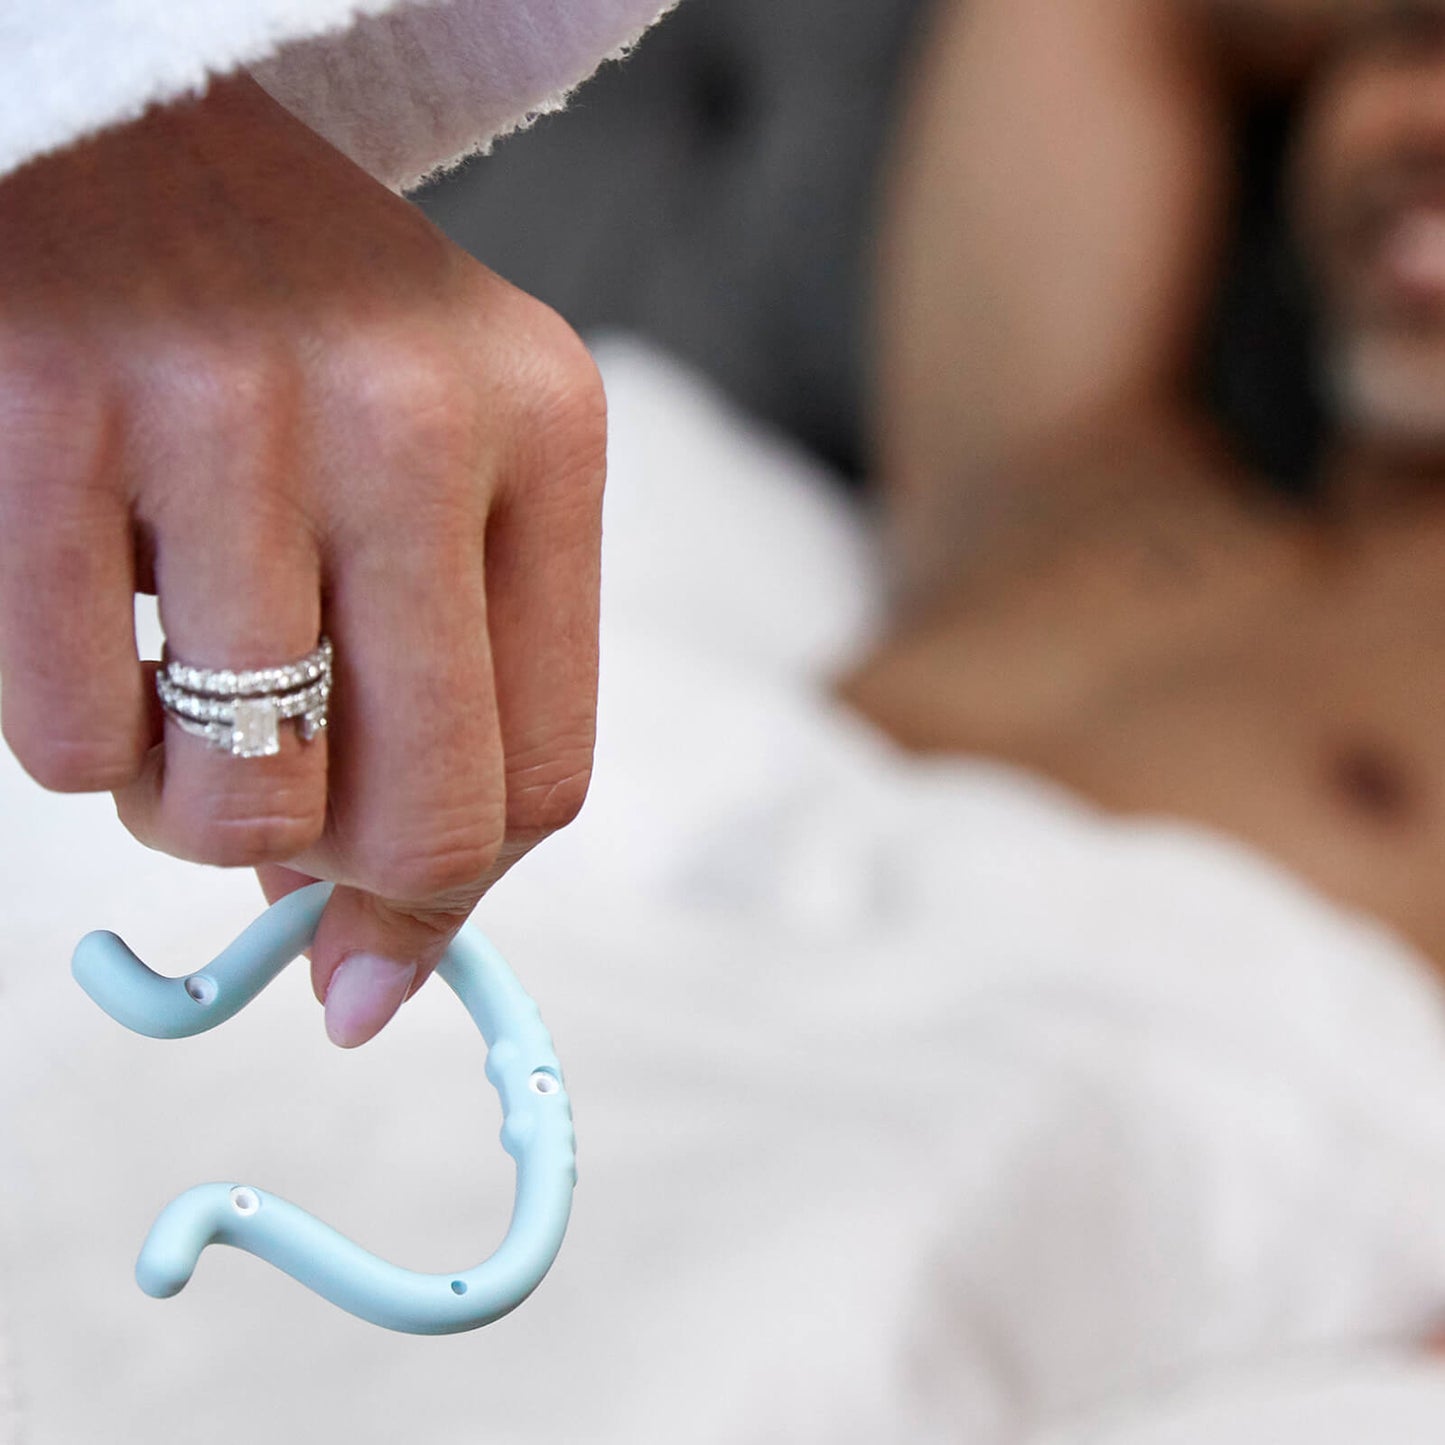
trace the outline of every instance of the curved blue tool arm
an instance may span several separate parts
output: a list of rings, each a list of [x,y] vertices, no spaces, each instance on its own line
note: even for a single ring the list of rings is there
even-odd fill
[[[264,1258],[343,1309],[384,1327],[420,1334],[459,1333],[492,1322],[520,1304],[548,1272],[566,1232],[576,1174],[571,1108],[559,1062],[536,1007],[490,942],[472,929],[462,930],[437,971],[460,998],[488,1043],[486,1074],[502,1098],[502,1145],[516,1162],[516,1192],[511,1221],[503,1242],[487,1260],[462,1273],[435,1275],[404,1270],[368,1252],[291,1203],[251,1186],[220,1182],[197,1186],[172,1201],[156,1220],[142,1248],[135,1272],[142,1289],[156,1297],[172,1296],[188,1282],[206,1245],[226,1243]],[[269,909],[203,970],[173,979],[154,974],[114,933],[88,934],[75,949],[71,970],[79,984],[107,1013],[134,1031],[157,1039],[198,1035],[236,1015],[310,943],[332,886],[319,883],[292,893]]]

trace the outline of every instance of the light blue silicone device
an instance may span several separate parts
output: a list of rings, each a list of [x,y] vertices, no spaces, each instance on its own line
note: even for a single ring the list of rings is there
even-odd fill
[[[136,1277],[143,1291],[157,1298],[175,1295],[189,1280],[206,1245],[228,1244],[262,1257],[341,1308],[386,1328],[420,1334],[446,1334],[474,1329],[508,1314],[534,1290],[554,1261],[565,1234],[576,1177],[574,1131],[562,1070],[537,1008],[493,946],[476,931],[464,928],[437,971],[463,1002],[487,1042],[486,1074],[500,1094],[503,1112],[502,1145],[516,1163],[515,1201],[506,1237],[492,1256],[466,1272],[439,1275],[414,1272],[385,1262],[282,1198],[250,1186],[227,1183],[200,1184],[171,1201],[153,1224],[137,1260]],[[183,978],[165,978],[154,973],[114,933],[94,932],[80,940],[71,967],[77,982],[107,1013],[133,1031],[160,1039],[202,1034],[236,1015],[302,951],[313,936],[332,885],[319,883],[292,893],[271,907],[206,967]]]

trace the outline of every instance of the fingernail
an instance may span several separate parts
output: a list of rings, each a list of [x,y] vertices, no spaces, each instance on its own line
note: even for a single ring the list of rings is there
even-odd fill
[[[359,952],[348,956],[333,973],[326,993],[324,1011],[326,1032],[332,1042],[343,1049],[355,1047],[373,1038],[395,1014],[404,1000],[416,974],[417,963],[402,964],[375,954]]]

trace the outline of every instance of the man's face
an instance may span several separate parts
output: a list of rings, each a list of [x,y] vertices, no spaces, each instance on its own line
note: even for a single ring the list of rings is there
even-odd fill
[[[1384,15],[1360,27],[1338,58],[1316,81],[1305,108],[1295,177],[1296,213],[1304,251],[1322,298],[1325,342],[1339,420],[1347,434],[1370,445],[1432,459],[1445,457],[1445,3],[1386,5]]]

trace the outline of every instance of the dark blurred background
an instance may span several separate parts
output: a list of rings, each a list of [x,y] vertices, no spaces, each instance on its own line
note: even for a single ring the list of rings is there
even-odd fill
[[[874,203],[911,50],[927,20],[928,0],[686,0],[625,62],[604,68],[570,106],[429,187],[418,199],[438,225],[490,267],[555,307],[584,333],[617,326],[643,334],[709,375],[743,406],[794,434],[854,482],[867,477],[866,348]],[[1199,386],[1244,458],[1284,491],[1307,493],[1322,426],[1318,384],[1310,362],[1308,303],[1279,206],[1278,175],[1289,137],[1290,107],[1280,100],[1255,104],[1236,136],[1242,203],[1207,345],[1199,360]]]

